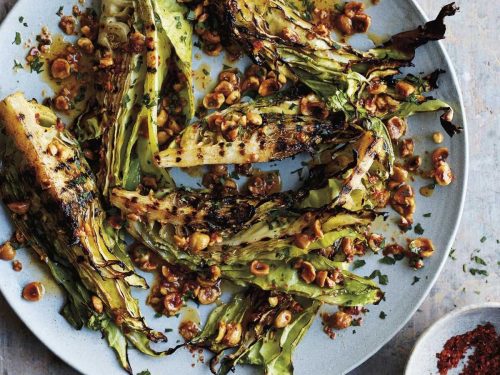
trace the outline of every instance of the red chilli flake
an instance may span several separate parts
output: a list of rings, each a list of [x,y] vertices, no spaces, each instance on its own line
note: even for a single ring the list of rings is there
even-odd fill
[[[500,338],[497,334],[494,327],[490,322],[484,325],[478,325],[475,329],[464,334],[455,336],[449,339],[445,344],[442,351],[435,355],[438,359],[437,365],[440,375],[446,375],[449,369],[455,368],[464,357],[467,350],[473,347],[475,348],[474,353],[468,357],[467,362],[460,375],[493,374],[500,374]]]

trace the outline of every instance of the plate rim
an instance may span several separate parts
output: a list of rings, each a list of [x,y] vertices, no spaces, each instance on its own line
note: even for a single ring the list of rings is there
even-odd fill
[[[394,337],[396,336],[414,315],[417,310],[427,297],[440,275],[448,258],[448,254],[455,239],[462,219],[468,185],[469,169],[469,146],[468,127],[462,91],[456,72],[454,65],[442,41],[436,41],[435,44],[448,66],[447,74],[449,74],[458,97],[458,105],[462,119],[463,133],[460,135],[463,137],[464,149],[463,181],[462,192],[459,202],[458,214],[445,249],[443,258],[437,270],[430,278],[430,280],[420,299],[416,302],[412,310],[392,332],[383,340],[363,357],[354,363],[343,372],[343,375],[355,369],[361,365],[374,355]],[[16,308],[7,295],[0,288],[0,292],[10,307],[21,321],[40,342],[52,353],[77,372],[85,374],[84,368],[80,364],[73,361],[73,358],[65,353],[59,353],[53,350],[49,342],[38,330],[36,326],[23,316],[20,308]],[[429,19],[417,0],[406,0],[414,9],[421,21],[428,23]],[[0,24],[0,33],[8,20],[13,17],[16,10],[24,0],[18,0],[10,9]],[[436,324],[456,311],[454,310],[432,324],[424,333],[425,333]],[[410,359],[417,345],[424,335],[423,333],[417,341],[408,358]]]
[[[500,310],[500,302],[491,301],[491,302],[480,303],[476,304],[468,305],[454,309],[449,312],[443,316],[433,323],[422,332],[411,351],[411,352],[405,367],[405,375],[408,375],[410,370],[410,364],[415,354],[424,341],[428,339],[435,329],[447,321],[451,320],[460,316],[465,313],[470,312],[477,311],[490,308],[495,308]]]

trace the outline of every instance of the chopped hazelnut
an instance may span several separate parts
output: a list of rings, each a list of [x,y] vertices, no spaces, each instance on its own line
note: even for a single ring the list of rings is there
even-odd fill
[[[292,319],[292,313],[288,310],[281,310],[277,316],[274,321],[274,326],[279,329],[288,326]]]
[[[386,126],[387,124],[387,129],[391,138],[391,139],[396,140],[400,138],[405,134],[407,127],[405,120],[404,120],[399,117],[394,116],[387,121]]]
[[[23,288],[22,295],[25,300],[32,302],[36,302],[42,299],[43,296],[45,292],[45,289],[42,283],[38,282],[33,282],[28,284]]]
[[[16,251],[12,245],[10,241],[8,241],[1,245],[0,246],[0,260],[9,261],[13,260],[14,259],[16,255]]]
[[[197,324],[190,320],[189,320],[181,322],[179,328],[179,334],[183,337],[185,341],[189,341],[196,337],[199,332],[199,328]]]
[[[51,69],[51,73],[53,78],[58,79],[64,79],[68,78],[71,74],[71,67],[69,63],[66,59],[61,58],[57,58],[52,62]]]
[[[328,325],[336,329],[345,329],[349,327],[351,325],[352,321],[352,317],[351,315],[341,311],[337,311],[337,312],[330,316],[328,320]]]
[[[221,93],[212,93],[206,95],[203,100],[203,104],[206,109],[217,109],[221,107],[224,103],[226,99],[225,100],[225,96]]]
[[[271,95],[277,92],[281,87],[281,86],[277,79],[269,78],[263,81],[260,85],[258,90],[258,94],[264,97]]]
[[[195,232],[190,236],[189,241],[190,250],[194,253],[197,253],[207,248],[210,242],[210,236],[204,233],[199,232]]]
[[[74,34],[75,30],[76,21],[75,17],[71,16],[62,16],[60,22],[59,21],[59,26],[63,31],[65,34],[70,35]]]
[[[200,288],[200,290],[197,297],[200,304],[205,305],[211,304],[215,302],[219,297],[221,293],[219,289],[214,286],[210,287],[206,287]]]
[[[226,326],[226,332],[222,341],[224,344],[230,347],[236,346],[241,341],[242,333],[242,328],[241,323],[228,323]]]
[[[257,260],[255,260],[251,262],[250,267],[250,271],[253,275],[258,276],[264,276],[268,275],[270,271],[270,267],[266,264]]]

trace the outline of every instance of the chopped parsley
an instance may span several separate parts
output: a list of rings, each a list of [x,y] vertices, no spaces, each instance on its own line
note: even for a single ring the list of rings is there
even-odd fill
[[[421,280],[420,279],[420,278],[416,276],[414,276],[413,281],[411,284],[412,286]]]
[[[368,279],[373,279],[377,277],[378,277],[378,282],[382,285],[387,285],[388,283],[388,276],[383,274],[382,274],[380,270],[374,270],[368,277]]]
[[[480,240],[481,243],[484,243],[487,239],[486,235],[485,237],[484,235]]]
[[[56,11],[56,16],[57,14],[60,18],[63,14],[63,12],[64,6],[60,6],[57,12]]]
[[[428,218],[431,217],[431,213],[427,213],[422,216]]]
[[[472,256],[472,259],[475,263],[486,266],[487,264],[483,259],[478,256],[474,256],[473,258]]]
[[[379,318],[383,320],[387,317],[387,314],[383,311],[381,311],[379,315]]]
[[[18,20],[19,22],[20,23],[25,27],[28,27],[28,25],[25,21],[24,23],[24,18],[22,15],[21,18],[20,16]]]
[[[31,73],[35,72],[38,74],[39,74],[44,71],[43,69],[44,63],[45,62],[41,61],[39,56],[36,56],[29,64]]]
[[[364,260],[355,260],[353,263],[353,270],[363,267],[366,263],[366,261]]]
[[[474,268],[472,268],[468,271],[474,276],[478,275],[485,276],[489,276],[489,274],[487,270],[478,269]]]
[[[449,257],[453,260],[455,261],[457,259],[454,255],[454,254],[456,250],[457,249],[454,249],[452,248],[449,254]]]
[[[162,314],[157,312],[157,313],[154,314],[154,317],[157,318],[161,318],[163,315]]]
[[[418,223],[414,228],[414,232],[419,235],[422,235],[424,233],[424,229],[422,227],[420,223]]]
[[[172,332],[174,330],[170,328],[165,328],[164,331],[166,333]]]
[[[205,68],[203,68],[202,71],[205,76],[209,76],[210,75],[210,71],[209,71]]]
[[[144,370],[139,373],[136,374],[138,375],[151,375],[150,371],[148,370]]]
[[[383,258],[379,259],[379,262],[383,264],[392,265],[394,265],[396,262],[397,261],[393,258],[389,256],[384,256]]]
[[[23,65],[19,62],[16,60],[14,60],[13,70],[17,71],[19,69],[23,69]]]
[[[19,32],[16,32],[14,42],[13,40],[12,44],[19,45],[21,44],[22,40],[21,41],[21,36]]]
[[[356,269],[363,267],[366,263],[363,259],[357,259],[359,260],[355,260],[353,264],[353,268],[352,266],[353,272]]]

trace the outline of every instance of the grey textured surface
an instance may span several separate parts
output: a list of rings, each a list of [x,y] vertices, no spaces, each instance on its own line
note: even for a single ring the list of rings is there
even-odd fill
[[[441,316],[457,307],[488,301],[500,301],[500,276],[498,262],[500,258],[500,245],[497,241],[500,237],[500,188],[497,182],[500,178],[500,132],[495,111],[500,105],[498,85],[500,78],[500,53],[494,48],[498,43],[497,26],[500,20],[500,9],[495,1],[478,0],[474,1],[458,1],[462,11],[455,17],[448,20],[449,30],[445,45],[456,68],[464,97],[469,126],[470,146],[470,170],[468,192],[464,215],[454,247],[456,260],[449,259],[437,283],[428,297],[415,315],[399,334],[375,355],[350,374],[402,374],[412,347],[421,332]],[[15,315],[0,294],[0,374],[70,375],[76,373],[59,360],[33,336]],[[474,267],[470,259],[472,252],[477,249],[481,250],[478,255],[488,262],[489,278],[472,275],[462,271],[463,264]],[[436,14],[445,1],[417,0],[427,14]],[[0,0],[0,21],[4,16],[16,0]],[[479,241],[485,235],[486,241]]]

